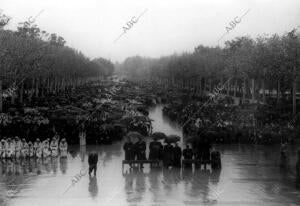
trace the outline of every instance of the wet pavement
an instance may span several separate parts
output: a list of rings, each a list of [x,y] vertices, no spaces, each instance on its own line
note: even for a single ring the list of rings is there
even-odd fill
[[[296,146],[290,147],[290,159],[289,168],[279,169],[279,146],[220,145],[215,147],[222,154],[222,170],[212,172],[209,166],[207,170],[203,168],[197,170],[163,169],[151,169],[146,165],[143,171],[130,171],[126,165],[123,174],[121,162],[124,156],[122,149],[122,141],[112,145],[79,147],[75,146],[70,147],[70,153],[67,158],[54,158],[26,161],[1,161],[0,166],[0,205],[46,206],[107,205],[127,206],[142,205],[168,205],[172,206],[197,205],[300,205],[300,190],[296,190],[295,174]],[[161,107],[156,107],[150,111],[150,118],[154,119],[154,131],[160,130],[168,134],[182,134],[179,126],[172,123],[167,119],[162,118]],[[96,151],[99,155],[97,178],[90,178],[87,173],[87,154],[92,151]],[[72,181],[75,175],[78,175],[77,179]]]

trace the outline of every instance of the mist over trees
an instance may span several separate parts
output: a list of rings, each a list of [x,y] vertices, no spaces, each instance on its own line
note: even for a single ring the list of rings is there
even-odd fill
[[[80,52],[65,45],[66,42],[63,37],[43,31],[36,25],[28,21],[19,24],[16,31],[5,30],[6,23],[0,29],[0,94],[3,89],[3,94],[0,98],[0,113],[2,109],[2,102],[3,98],[9,99],[13,105],[17,99],[19,103],[23,103],[25,93],[29,102],[33,96],[38,97],[42,96],[48,93],[56,93],[61,91],[65,91],[67,87],[77,87],[92,78],[111,75],[114,70],[114,66],[110,61],[103,58],[99,58],[92,61]]]
[[[223,84],[227,81],[225,86],[227,94],[235,96],[239,95],[244,98],[266,102],[266,93],[270,94],[274,91],[277,96],[277,104],[286,99],[292,96],[293,107],[293,111],[296,112],[296,99],[297,79],[300,73],[300,45],[299,32],[295,29],[281,36],[275,34],[271,36],[265,35],[253,39],[247,36],[239,37],[225,42],[225,47],[208,47],[201,45],[197,46],[193,52],[167,56],[156,59],[145,58],[137,56],[127,58],[120,67],[122,72],[127,74],[128,78],[138,78],[164,84],[175,87],[192,88],[197,92],[210,91],[219,84]]]

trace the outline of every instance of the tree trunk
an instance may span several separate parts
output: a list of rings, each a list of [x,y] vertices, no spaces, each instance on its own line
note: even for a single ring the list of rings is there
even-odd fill
[[[39,95],[39,78],[37,78],[35,84],[35,95],[37,99]]]
[[[280,101],[280,82],[281,81],[277,80],[277,107],[279,105]]]
[[[262,88],[263,92],[263,96],[262,100],[263,98],[263,103],[267,102],[266,101],[265,87],[265,82],[263,78],[262,80]]]
[[[293,84],[293,95],[292,93],[293,97],[293,115],[295,115],[297,111],[296,102],[296,92],[297,88],[296,79],[294,79]]]
[[[246,95],[246,77],[243,78],[244,82],[243,80],[243,85],[242,89],[243,97],[242,102],[245,103]]]
[[[252,84],[252,101],[256,100],[255,99],[255,80],[253,79],[251,80]]]
[[[21,104],[23,104],[23,100],[24,88],[24,82],[22,82],[21,85],[20,93],[19,100]]]
[[[234,97],[236,97],[237,93],[236,95],[237,91],[236,93],[237,89],[237,79],[235,79],[234,88]]]
[[[228,80],[227,83],[227,96],[229,96],[230,92],[229,94],[230,90],[230,80]]]
[[[4,111],[3,110],[2,95],[3,97],[2,88],[2,80],[0,80],[0,112]]]
[[[200,78],[199,85],[199,93],[202,94],[202,78]]]

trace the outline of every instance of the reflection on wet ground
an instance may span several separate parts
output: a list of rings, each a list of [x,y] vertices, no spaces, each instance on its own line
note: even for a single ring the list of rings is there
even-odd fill
[[[75,146],[71,147],[67,158],[52,158],[32,160],[20,160],[16,161],[4,160],[0,161],[0,205],[47,206],[105,205],[128,206],[151,205],[156,206],[213,205],[299,205],[300,199],[300,191],[296,187],[295,177],[296,147],[290,147],[290,159],[289,168],[279,169],[279,146],[219,145],[214,147],[222,154],[222,170],[218,171],[205,170],[203,168],[196,170],[186,169],[182,170],[173,168],[174,169],[150,168],[147,164],[142,172],[136,169],[130,170],[127,165],[123,174],[121,162],[124,156],[122,149],[122,141],[112,145],[79,147]],[[98,152],[99,158],[97,177],[89,177],[88,174],[84,175],[73,186],[71,180],[77,174],[87,169],[87,154],[92,151]],[[158,126],[164,127],[167,134],[179,132],[178,127],[162,120]],[[161,112],[154,109],[150,115],[153,120],[160,118]]]
[[[296,189],[295,174],[294,169],[295,159],[291,158],[290,168],[279,169],[278,162],[278,156],[279,148],[275,147],[255,146],[257,147],[235,145],[227,146],[216,146],[222,152],[222,171],[211,171],[209,167],[205,171],[203,167],[197,170],[187,169],[166,169],[145,167],[143,171],[136,169],[130,170],[127,166],[122,175],[121,162],[124,154],[121,150],[122,142],[109,146],[71,147],[71,153],[68,158],[58,159],[21,160],[13,162],[9,161],[2,161],[0,166],[1,176],[0,181],[1,205],[112,205],[297,205],[300,201],[300,191]],[[87,169],[87,154],[91,151],[98,151],[100,162],[97,177],[84,176],[65,193],[68,187],[72,184],[71,179],[82,169]],[[291,155],[296,153],[291,150]]]

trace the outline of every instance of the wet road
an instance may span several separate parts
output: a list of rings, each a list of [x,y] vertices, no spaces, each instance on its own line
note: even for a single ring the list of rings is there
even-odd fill
[[[168,205],[173,206],[196,205],[299,205],[300,199],[300,191],[296,189],[295,177],[296,147],[290,148],[290,167],[284,170],[279,170],[279,146],[258,146],[238,145],[216,146],[222,155],[222,169],[219,173],[208,170],[198,170],[194,171],[173,169],[169,170],[155,169],[150,170],[147,165],[142,172],[134,171],[130,173],[126,166],[123,175],[121,163],[124,156],[121,142],[112,145],[104,146],[71,147],[68,159],[47,159],[35,161],[0,162],[0,205],[44,206],[109,205],[123,206],[146,205]],[[150,117],[155,120],[153,124],[155,130],[160,130],[169,134],[182,134],[179,127],[162,118],[161,107],[156,107],[150,111]],[[86,173],[88,153],[93,150],[98,152],[100,161],[98,167],[97,178],[90,178]],[[76,182],[71,180],[77,173],[79,178]]]

